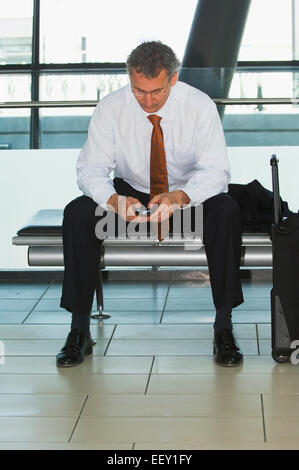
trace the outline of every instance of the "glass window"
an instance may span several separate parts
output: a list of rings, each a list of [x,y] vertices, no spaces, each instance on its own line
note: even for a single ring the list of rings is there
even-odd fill
[[[276,70],[263,71],[255,70],[243,72],[239,71],[235,73],[231,86],[229,96],[231,98],[294,98],[294,104],[277,104],[233,105],[225,107],[225,114],[223,120],[224,129],[228,146],[299,146],[299,106],[295,102],[299,95],[299,71],[296,69],[290,71],[277,68]]]
[[[41,37],[40,58],[41,63],[96,62],[125,62],[127,57],[131,50],[144,40],[158,39],[172,47],[179,57],[182,58],[190,29],[197,0],[186,0],[182,2],[175,2],[171,0],[153,0],[149,3],[138,0],[131,0],[127,2],[120,0],[110,0],[106,2],[95,0],[85,0],[84,3],[72,0],[52,0],[48,2],[41,2],[41,26],[40,33]]]
[[[25,64],[31,62],[32,52],[32,24],[33,4],[33,0],[10,0],[9,2],[3,1],[1,3],[0,30],[0,65],[9,64]]]
[[[93,100],[97,101],[128,83],[128,78],[127,74],[42,74],[40,81],[40,99],[43,101],[70,101],[74,100],[78,101]],[[86,140],[89,122],[95,107],[66,107],[64,108],[42,108],[40,111],[40,144],[41,148],[81,148]]]
[[[30,142],[30,109],[26,108],[14,108],[12,109],[0,108],[0,149],[14,149],[29,148]],[[4,75],[0,75],[0,102],[21,101],[30,101],[30,97],[31,79],[30,75],[2,74]]]
[[[294,8],[298,0],[251,0],[250,7],[243,35],[238,61],[287,61],[293,59],[293,37],[296,31],[295,22],[292,21]]]
[[[270,146],[276,147],[285,146],[299,146],[299,108],[294,105],[243,105],[241,106],[226,106],[223,121],[223,125],[227,144],[229,147]]]
[[[90,118],[95,107],[83,108],[79,107],[66,108],[41,108],[39,113],[40,123],[40,148],[47,149],[68,149],[81,148],[86,140]]]
[[[99,100],[108,94],[126,85],[129,80],[126,73],[115,73],[71,74],[67,74],[43,74],[40,79],[40,100],[45,101],[92,100]]]
[[[229,97],[232,98],[299,98],[299,69],[294,69],[291,71],[284,71],[277,68],[276,70],[264,71],[250,71],[242,72],[239,68],[239,71],[234,73],[234,75],[230,89]]]

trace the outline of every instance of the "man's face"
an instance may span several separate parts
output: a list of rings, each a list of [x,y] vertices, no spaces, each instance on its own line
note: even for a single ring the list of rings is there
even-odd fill
[[[176,71],[170,80],[166,70],[163,68],[156,78],[149,78],[140,73],[137,73],[134,68],[129,77],[130,79],[132,90],[137,101],[143,110],[148,113],[153,113],[161,109],[166,102],[170,93],[171,87],[177,82],[178,74]]]

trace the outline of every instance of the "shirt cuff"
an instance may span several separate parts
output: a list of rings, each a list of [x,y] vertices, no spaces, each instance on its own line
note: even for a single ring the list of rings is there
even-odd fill
[[[111,185],[111,188],[107,188],[106,191],[104,191],[102,190],[95,194],[93,198],[96,203],[104,209],[107,210],[107,202],[112,195],[116,193],[116,192],[113,185]]]
[[[188,206],[199,204],[203,202],[204,202],[205,199],[202,194],[201,198],[199,192],[199,191],[197,186],[189,184],[187,186],[180,188],[181,190],[185,192],[190,199]]]

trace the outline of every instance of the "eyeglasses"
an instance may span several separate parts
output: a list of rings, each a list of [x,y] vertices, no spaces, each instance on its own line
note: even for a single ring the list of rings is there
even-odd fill
[[[132,87],[132,92],[133,92],[135,96],[144,96],[148,95],[155,96],[162,96],[167,88],[168,87],[164,87],[156,90],[150,91],[149,92],[138,89]]]

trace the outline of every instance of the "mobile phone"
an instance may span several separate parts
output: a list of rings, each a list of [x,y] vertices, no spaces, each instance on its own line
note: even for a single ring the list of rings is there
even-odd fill
[[[150,216],[152,212],[151,208],[141,209],[143,208],[137,208],[135,211],[135,215],[138,216]]]

